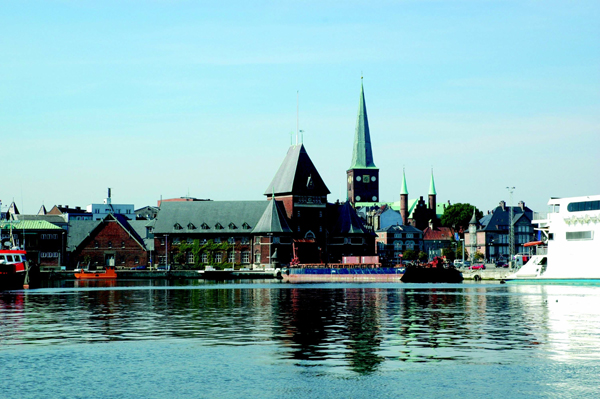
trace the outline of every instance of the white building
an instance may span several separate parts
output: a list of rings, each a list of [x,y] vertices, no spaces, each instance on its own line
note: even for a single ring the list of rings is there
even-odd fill
[[[91,204],[86,207],[87,212],[92,213],[93,220],[100,220],[109,214],[119,214],[123,215],[129,219],[135,220],[136,218],[133,204],[113,204],[111,198],[111,190],[109,187],[108,192],[108,198],[104,199],[103,204]]]

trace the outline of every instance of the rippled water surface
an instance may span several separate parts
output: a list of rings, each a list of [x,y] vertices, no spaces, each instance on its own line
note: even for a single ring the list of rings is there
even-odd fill
[[[369,284],[317,284],[293,285],[270,281],[220,283],[197,281],[155,281],[90,282],[62,281],[41,289],[0,293],[0,398],[119,398],[270,397],[600,397],[600,285],[523,285],[469,284],[451,285]]]

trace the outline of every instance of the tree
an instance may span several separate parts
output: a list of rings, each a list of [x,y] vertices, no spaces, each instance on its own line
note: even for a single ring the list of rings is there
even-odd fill
[[[474,256],[475,261],[480,261],[484,259],[484,255],[480,252],[476,252]]]
[[[418,253],[415,251],[411,249],[406,249],[403,253],[403,260],[405,261],[409,261],[416,260],[417,258]]]
[[[477,221],[483,217],[483,213],[477,209],[472,205],[468,204],[456,203],[445,208],[444,212],[441,218],[442,226],[453,228],[458,231],[462,228],[463,231],[467,231],[471,219],[473,214],[473,209],[475,209]]]
[[[450,263],[451,263],[456,259],[456,255],[454,251],[450,248],[444,248],[442,251],[442,256]]]
[[[421,262],[426,262],[428,259],[428,254],[426,252],[422,251],[421,250],[418,254],[418,260]]]

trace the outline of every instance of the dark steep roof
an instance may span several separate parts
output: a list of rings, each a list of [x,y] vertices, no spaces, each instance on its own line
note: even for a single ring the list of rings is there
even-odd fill
[[[270,197],[273,193],[278,194],[289,194],[313,196],[317,196],[326,195],[330,193],[328,189],[311,160],[302,144],[298,145],[294,145],[289,148],[286,156],[273,179],[264,194]]]
[[[497,206],[491,213],[486,215],[478,221],[480,222],[482,231],[483,230],[489,231],[502,229],[497,226],[509,226],[510,212],[511,207],[507,206],[503,210],[501,206]],[[525,217],[531,221],[533,217],[533,212],[529,207],[524,207],[524,211],[520,206],[513,206],[513,217],[512,224],[514,224],[523,217]]]
[[[252,233],[292,233],[285,216],[281,210],[278,201],[274,200],[270,200],[268,205],[256,226],[252,231]]]
[[[71,220],[69,224],[67,239],[67,251],[70,252],[74,251],[87,237],[91,235],[92,231],[103,221],[100,220]]]
[[[336,206],[337,205],[331,205],[331,210],[335,209],[337,215],[337,219],[330,235],[338,236],[358,234],[362,235],[367,234],[371,234],[365,229],[361,220],[356,211],[352,206],[350,202],[345,202],[344,204]]]
[[[261,218],[269,203],[265,201],[204,201],[182,202],[163,202],[158,213],[154,227],[154,234],[180,233],[216,233],[229,234],[234,232],[239,234],[250,233]]]

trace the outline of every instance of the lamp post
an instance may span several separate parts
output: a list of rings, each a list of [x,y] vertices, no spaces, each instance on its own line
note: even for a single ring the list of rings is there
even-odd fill
[[[461,244],[462,246],[462,266],[464,267],[465,256],[464,249],[465,251],[464,246],[464,238],[459,240],[463,243]]]

